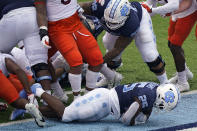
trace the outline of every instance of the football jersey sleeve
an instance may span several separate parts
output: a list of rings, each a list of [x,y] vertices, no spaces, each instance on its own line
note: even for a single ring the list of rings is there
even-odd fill
[[[91,6],[92,14],[98,18],[99,19],[101,19],[104,15],[104,11],[109,1],[110,0],[94,0]]]

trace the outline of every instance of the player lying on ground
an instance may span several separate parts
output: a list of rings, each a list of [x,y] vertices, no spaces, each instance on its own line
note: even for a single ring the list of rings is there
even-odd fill
[[[5,54],[0,53],[0,81],[1,85],[0,92],[0,98],[4,99],[8,104],[10,104],[14,107],[20,109],[25,109],[34,117],[36,122],[38,126],[44,126],[45,124],[45,122],[40,112],[36,106],[37,105],[32,104],[34,100],[34,96],[31,91],[30,89],[30,85],[27,77],[25,73],[14,61],[12,56]],[[6,76],[8,76],[10,73],[15,74],[18,78],[23,86],[28,96],[29,101],[26,99],[21,98],[18,92],[22,89],[17,88],[17,85],[13,84]],[[30,100],[30,104],[29,102]]]
[[[142,123],[145,123],[148,119],[152,111],[153,106],[162,110],[167,110],[169,111],[175,108],[179,99],[180,94],[178,89],[172,84],[168,84],[158,85],[157,83],[149,82],[141,82],[137,83],[132,83],[128,85],[121,85],[111,89],[111,90],[104,88],[98,88],[77,99],[73,102],[67,107],[64,106],[61,101],[46,93],[42,88],[40,84],[31,88],[35,95],[45,100],[48,104],[48,106],[40,107],[40,111],[42,112],[44,116],[49,117],[53,117],[60,118],[64,122],[70,122],[75,120],[82,121],[94,121],[99,120],[107,116],[112,112],[116,118],[126,125],[134,125]]]

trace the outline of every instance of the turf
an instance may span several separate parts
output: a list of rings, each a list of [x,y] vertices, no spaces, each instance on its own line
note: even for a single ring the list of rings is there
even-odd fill
[[[132,42],[126,49],[124,52],[122,57],[123,61],[123,66],[118,69],[117,71],[121,73],[124,77],[122,84],[127,83],[143,81],[153,81],[158,82],[158,81],[153,73],[149,71],[149,69],[145,63],[143,61],[140,55],[140,54],[135,46],[134,42]],[[167,34],[169,18],[161,18],[160,16],[156,16],[152,18],[154,29],[155,34],[157,39],[157,45],[159,53],[161,54],[166,63],[166,68],[165,68],[167,72],[168,78],[172,77],[173,75],[176,71],[173,59],[170,51],[167,44]],[[194,78],[190,81],[189,82],[191,87],[191,91],[197,89],[197,83],[196,79],[197,69],[196,63],[197,65],[197,54],[196,56],[197,42],[195,36],[195,30],[193,27],[193,29],[188,37],[184,43],[183,47],[185,52],[185,56],[187,64],[194,75]],[[0,123],[6,122],[9,121],[9,116],[11,112],[12,109],[10,105],[8,111],[4,112],[0,112]],[[104,31],[98,38],[98,42],[103,54],[105,54],[105,50],[102,43],[102,36],[104,35]],[[69,103],[68,104],[73,100],[73,97],[70,95]]]

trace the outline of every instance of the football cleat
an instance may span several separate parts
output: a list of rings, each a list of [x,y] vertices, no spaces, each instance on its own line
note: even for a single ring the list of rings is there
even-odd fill
[[[14,109],[14,112],[13,110],[10,116],[10,120],[15,120],[20,117],[24,117],[24,115],[26,111],[23,109]]]
[[[41,113],[35,105],[31,103],[29,103],[25,105],[25,107],[28,113],[29,113],[33,116],[31,117],[34,117],[36,124],[40,127],[44,127],[45,125],[45,121]]]
[[[117,72],[115,72],[115,76],[113,80],[107,80],[105,77],[98,82],[96,83],[96,87],[103,87],[108,86],[109,89],[119,85],[123,78],[121,74]]]
[[[185,72],[186,70],[186,74],[187,80],[192,80],[193,78],[193,73],[189,70],[190,69],[186,67]],[[178,82],[178,73],[176,72],[173,77],[169,79],[169,83],[173,83],[174,84]]]
[[[185,92],[190,90],[190,87],[188,82],[183,82],[185,83],[179,82],[177,82],[176,85],[177,88],[179,88],[180,92]]]

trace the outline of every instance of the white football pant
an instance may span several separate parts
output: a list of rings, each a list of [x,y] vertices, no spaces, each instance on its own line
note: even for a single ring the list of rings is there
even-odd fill
[[[63,122],[70,122],[74,120],[85,121],[94,121],[99,120],[105,117],[110,114],[111,110],[111,107],[109,98],[109,94],[110,90],[108,89],[102,88],[98,88],[91,91],[89,92],[85,95],[78,98],[67,107],[65,108],[64,113],[62,119]]]
[[[33,7],[25,7],[21,8],[15,9],[11,11],[4,15],[0,21],[0,52],[7,53],[9,53],[12,49],[12,48],[16,46],[19,41],[23,40],[25,48],[25,51],[26,55],[30,62],[31,67],[32,66],[38,63],[47,63],[48,55],[47,57],[48,51],[48,49],[44,48],[44,47],[41,43],[39,33],[39,29],[37,23],[36,13],[36,9]]]

